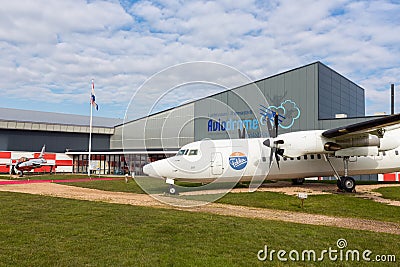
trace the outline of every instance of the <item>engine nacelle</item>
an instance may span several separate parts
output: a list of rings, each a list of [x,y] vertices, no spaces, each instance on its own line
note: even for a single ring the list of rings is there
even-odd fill
[[[317,130],[313,131],[302,131],[283,134],[278,136],[274,142],[281,142],[278,146],[279,149],[283,149],[283,155],[289,157],[297,157],[306,154],[329,153],[341,154],[345,155],[353,153],[356,155],[375,155],[379,149],[379,151],[385,151],[394,149],[400,146],[400,139],[396,139],[396,134],[391,132],[386,133],[383,138],[380,138],[375,135],[355,136],[350,138],[336,139],[338,140],[322,137],[322,130]],[[341,153],[336,153],[340,151],[344,151]]]
[[[379,151],[386,151],[394,149],[400,146],[400,140],[394,135],[390,133],[386,133],[383,138],[380,138],[375,135],[369,135],[365,137],[354,137],[340,140],[340,139],[335,142],[330,142],[326,143],[324,147],[326,151],[337,151],[342,149],[362,147],[377,147]]]
[[[399,147],[400,145],[400,139],[394,134],[390,132],[387,132],[381,140],[379,148],[379,151],[385,151],[394,149]]]
[[[335,142],[328,142],[324,145],[324,149],[327,151],[337,151],[343,149],[357,147],[380,147],[381,143],[379,138],[377,136],[373,135],[369,135],[367,136],[361,136],[344,139],[340,139]]]
[[[278,140],[283,140],[283,144],[279,145],[279,148],[284,150],[283,155],[289,157],[297,157],[305,154],[320,153],[324,153],[324,145],[328,140],[320,134],[324,131],[318,130],[313,131],[302,131],[283,134],[279,135]]]

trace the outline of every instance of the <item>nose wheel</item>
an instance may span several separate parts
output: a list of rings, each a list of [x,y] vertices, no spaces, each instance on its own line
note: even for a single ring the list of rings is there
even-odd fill
[[[175,186],[170,184],[169,186],[168,193],[171,195],[176,195],[178,194],[177,190]]]
[[[169,185],[168,192],[166,193],[169,193],[171,195],[178,195],[178,193],[177,189],[174,184],[175,183],[174,179],[168,178],[167,178],[165,182]]]

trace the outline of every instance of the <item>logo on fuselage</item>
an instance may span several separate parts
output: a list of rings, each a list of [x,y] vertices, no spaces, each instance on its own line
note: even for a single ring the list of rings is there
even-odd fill
[[[240,152],[233,152],[229,157],[229,163],[232,168],[236,170],[241,170],[246,167],[248,161],[246,156],[244,153]]]

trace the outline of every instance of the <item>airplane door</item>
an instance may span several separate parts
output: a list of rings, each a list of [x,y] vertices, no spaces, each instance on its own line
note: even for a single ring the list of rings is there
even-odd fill
[[[221,175],[223,171],[223,163],[222,154],[219,152],[215,152],[211,154],[211,174],[214,175]]]

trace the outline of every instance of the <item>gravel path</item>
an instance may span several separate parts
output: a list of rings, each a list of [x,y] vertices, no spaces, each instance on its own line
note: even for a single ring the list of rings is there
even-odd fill
[[[304,224],[331,226],[359,230],[365,230],[400,235],[400,223],[395,223],[372,220],[338,217],[277,210],[247,207],[223,204],[215,203],[189,208],[184,208],[176,207],[164,204],[158,201],[149,195],[118,192],[112,192],[50,183],[44,184],[34,184],[4,185],[0,186],[0,191],[18,192],[22,193],[35,194],[72,199],[76,199],[92,201],[98,201],[111,203],[126,204],[137,206],[171,209],[195,212],[200,212],[239,217],[252,218],[281,221]]]

